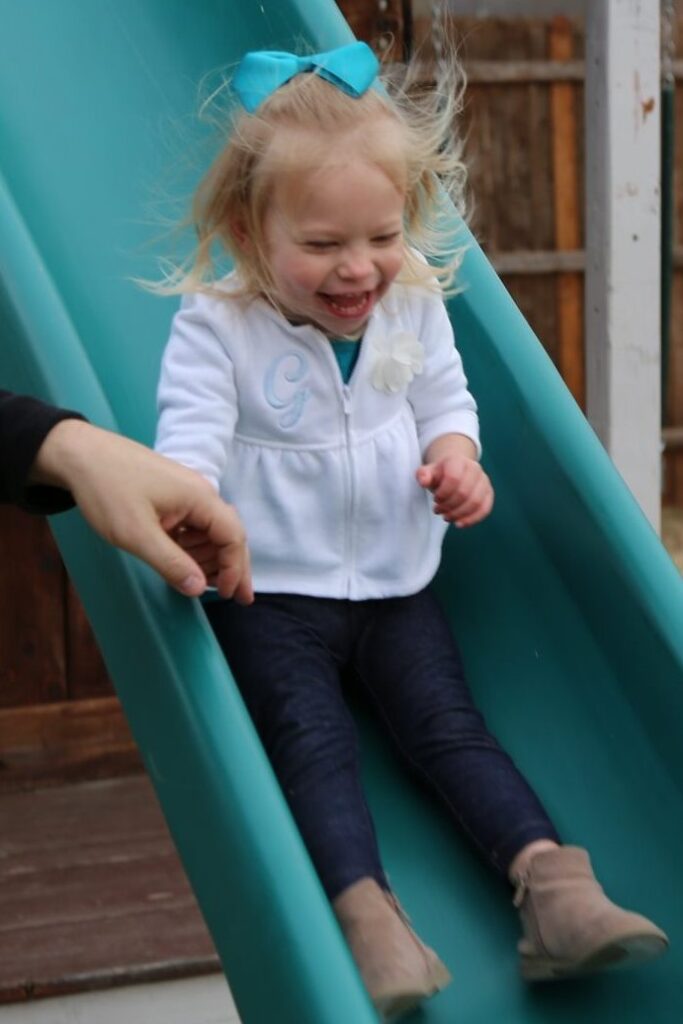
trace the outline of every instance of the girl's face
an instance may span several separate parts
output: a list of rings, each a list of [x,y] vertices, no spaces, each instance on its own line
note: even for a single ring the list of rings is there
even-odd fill
[[[404,195],[378,166],[359,159],[352,158],[335,166],[310,171],[277,184],[263,224],[269,269],[278,305],[292,321],[312,323],[331,336],[359,336],[375,306],[389,288],[402,267]]]

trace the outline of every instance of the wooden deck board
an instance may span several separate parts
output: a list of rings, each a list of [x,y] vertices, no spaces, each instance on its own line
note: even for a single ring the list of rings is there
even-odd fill
[[[219,970],[217,956],[174,849],[149,781],[143,775],[0,796],[0,1002],[150,980],[182,977]]]

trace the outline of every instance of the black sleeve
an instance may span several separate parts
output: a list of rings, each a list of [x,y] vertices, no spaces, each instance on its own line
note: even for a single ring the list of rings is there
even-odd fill
[[[35,514],[53,514],[73,507],[74,502],[70,493],[57,487],[27,484],[27,478],[37,453],[43,441],[52,428],[62,420],[70,418],[84,419],[79,413],[53,407],[28,396],[21,396],[0,390],[0,501],[13,503]]]

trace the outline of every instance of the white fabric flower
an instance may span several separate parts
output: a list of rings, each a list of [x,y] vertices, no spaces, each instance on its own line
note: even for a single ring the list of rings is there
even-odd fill
[[[406,331],[401,331],[387,337],[374,339],[373,346],[377,353],[370,377],[372,386],[377,389],[386,393],[395,394],[402,390],[418,375],[422,373],[424,362],[424,347],[414,334]]]

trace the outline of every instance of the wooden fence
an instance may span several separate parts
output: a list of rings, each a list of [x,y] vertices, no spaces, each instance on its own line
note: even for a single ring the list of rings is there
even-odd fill
[[[457,43],[468,82],[466,105],[460,127],[466,142],[472,202],[471,226],[498,272],[556,364],[580,405],[585,406],[583,292],[585,262],[583,220],[584,198],[584,126],[583,122],[584,34],[582,21],[557,16],[550,19],[476,18],[449,17],[437,30],[448,33]],[[675,272],[673,285],[670,350],[665,401],[664,503],[683,507],[683,255],[683,189],[680,172],[683,162],[683,0],[679,0],[674,71],[676,78]],[[359,36],[372,44],[378,52],[398,60],[417,50],[429,66],[433,50],[434,22],[420,13],[430,5],[413,0],[341,0],[340,4]]]

